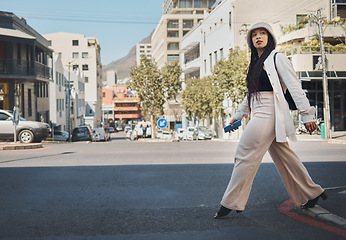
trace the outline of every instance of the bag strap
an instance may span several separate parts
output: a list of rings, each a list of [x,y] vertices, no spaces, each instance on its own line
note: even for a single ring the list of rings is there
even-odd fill
[[[283,92],[285,95],[285,92],[282,85],[279,73],[277,69],[276,62],[276,56],[278,52],[275,52],[274,57],[273,55],[274,61],[274,66],[276,70],[277,74],[279,78],[279,81]]]

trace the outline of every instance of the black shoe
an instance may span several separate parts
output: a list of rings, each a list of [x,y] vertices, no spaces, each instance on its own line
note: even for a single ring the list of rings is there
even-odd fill
[[[324,200],[325,200],[329,197],[328,196],[325,192],[324,190],[324,192],[315,198],[311,200],[310,200],[306,203],[302,205],[302,208],[305,209],[311,208],[315,207],[315,206],[317,203],[320,197]]]
[[[221,206],[219,211],[214,215],[214,219],[219,219],[229,214],[232,210],[224,207],[225,206]],[[243,211],[239,210],[236,210],[237,213],[241,213]]]

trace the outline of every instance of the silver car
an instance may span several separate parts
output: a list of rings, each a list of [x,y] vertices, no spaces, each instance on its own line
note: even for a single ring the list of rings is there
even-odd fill
[[[23,143],[30,143],[35,141],[37,142],[41,141],[46,138],[50,135],[51,131],[49,124],[41,122],[35,121],[29,121],[21,117],[20,116],[20,120],[16,128],[16,132],[17,140]],[[14,140],[14,134],[13,115],[12,111],[4,110],[0,110],[0,140]]]

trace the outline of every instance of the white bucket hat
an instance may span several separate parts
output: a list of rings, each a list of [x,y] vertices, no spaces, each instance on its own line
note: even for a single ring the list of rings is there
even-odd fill
[[[273,40],[276,48],[277,42],[275,35],[273,34],[273,30],[271,26],[268,23],[264,22],[260,22],[255,24],[254,24],[247,33],[247,43],[249,48],[252,44],[251,33],[254,29],[263,28],[265,28],[271,35],[273,38]]]

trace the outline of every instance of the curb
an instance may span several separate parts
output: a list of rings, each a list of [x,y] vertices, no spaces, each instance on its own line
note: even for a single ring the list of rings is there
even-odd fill
[[[311,217],[317,218],[322,220],[325,221],[333,222],[333,223],[343,227],[344,228],[346,228],[346,219],[329,212],[329,211],[323,208],[318,205],[317,205],[313,208],[305,209],[301,209],[301,212]]]
[[[5,150],[21,150],[34,149],[43,148],[43,147],[42,143],[36,143],[32,144],[15,144],[11,145],[9,144],[1,146],[0,144],[0,151]]]

